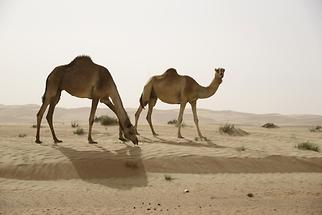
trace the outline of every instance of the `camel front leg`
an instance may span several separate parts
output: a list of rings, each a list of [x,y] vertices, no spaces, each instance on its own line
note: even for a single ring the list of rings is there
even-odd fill
[[[191,105],[192,110],[193,114],[194,120],[197,130],[200,140],[204,140],[202,139],[206,140],[206,138],[202,135],[199,127],[199,123],[197,122],[199,122],[197,114],[196,103],[196,101],[194,101],[190,103]]]
[[[101,102],[108,106],[116,116],[116,111],[115,107],[109,99],[104,99],[106,100],[101,100]],[[127,141],[127,139],[123,136],[123,132],[120,122],[119,123],[119,140],[123,141]]]
[[[186,104],[186,101],[185,103],[181,103],[180,108],[179,114],[177,122],[178,130],[178,138],[183,138],[183,136],[181,134],[181,128],[183,119],[183,115]]]
[[[92,103],[90,115],[89,120],[89,127],[88,138],[89,144],[94,144],[98,143],[96,142],[92,139],[92,128],[94,121],[95,113],[97,108],[98,102],[100,100],[96,99],[92,99]]]

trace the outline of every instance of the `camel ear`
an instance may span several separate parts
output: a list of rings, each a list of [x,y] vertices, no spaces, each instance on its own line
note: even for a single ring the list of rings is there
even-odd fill
[[[225,71],[225,69],[223,67],[222,70],[223,74]]]
[[[218,72],[220,70],[216,68],[215,67],[215,72]]]

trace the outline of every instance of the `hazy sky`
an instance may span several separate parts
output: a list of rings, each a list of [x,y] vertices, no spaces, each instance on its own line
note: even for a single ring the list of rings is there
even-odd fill
[[[76,56],[82,54],[90,55],[95,62],[109,69],[119,89],[125,107],[138,107],[138,100],[144,85],[150,76],[160,74],[170,67],[176,68],[179,73],[190,75],[201,85],[208,85],[213,78],[215,67],[224,67],[226,71],[224,80],[216,94],[212,97],[198,102],[198,107],[216,110],[230,110],[259,113],[299,113],[322,114],[322,0],[270,0],[265,1],[253,0],[236,1],[196,0],[192,1],[186,0],[178,1],[174,0],[98,1],[69,1],[57,0],[53,1],[35,0],[22,1],[10,0],[0,0],[0,104],[41,104],[41,97],[44,92],[46,78],[55,66],[69,63]],[[64,92],[58,106],[65,107],[90,106],[90,100],[75,98]],[[167,105],[159,101],[156,108],[178,108],[178,105]]]

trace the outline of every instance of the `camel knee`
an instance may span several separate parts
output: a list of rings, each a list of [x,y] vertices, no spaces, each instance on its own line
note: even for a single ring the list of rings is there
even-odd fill
[[[194,122],[197,124],[199,122],[198,118],[194,118]]]
[[[46,119],[48,122],[51,122],[52,118],[50,114],[47,114]]]
[[[147,115],[146,119],[150,124],[152,122],[151,115]]]

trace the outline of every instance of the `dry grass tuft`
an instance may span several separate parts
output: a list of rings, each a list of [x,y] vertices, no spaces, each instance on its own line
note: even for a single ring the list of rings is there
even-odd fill
[[[232,124],[226,124],[226,125],[219,127],[219,132],[222,134],[226,134],[232,136],[242,136],[249,135],[249,133],[239,128],[234,128],[236,127]]]
[[[78,128],[72,133],[79,135],[84,135],[85,133],[84,129],[82,128]]]
[[[295,146],[297,148],[301,150],[309,150],[318,152],[320,151],[320,147],[317,144],[311,143],[307,141],[308,142],[301,143]]]
[[[164,175],[164,179],[167,181],[171,181],[175,179],[171,177],[173,176],[168,175]]]
[[[27,136],[26,134],[18,134],[18,137],[23,138]]]
[[[108,115],[103,115],[99,117],[95,117],[94,122],[100,122],[101,125],[105,126],[112,125],[116,125],[118,124],[118,120],[116,118],[107,116]]]
[[[321,126],[317,126],[315,127],[310,129],[311,132],[322,132],[322,127]]]
[[[267,128],[279,128],[279,126],[278,126],[273,123],[267,123],[263,125],[262,126],[262,127]]]
[[[79,125],[76,121],[72,121],[71,123],[71,127],[74,128],[80,127],[79,126]]]

